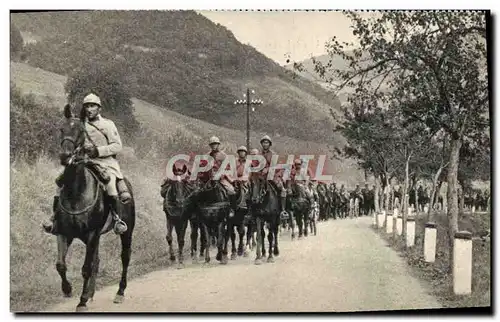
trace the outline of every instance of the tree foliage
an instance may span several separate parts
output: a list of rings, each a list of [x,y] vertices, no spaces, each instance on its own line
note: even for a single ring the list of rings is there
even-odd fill
[[[100,97],[103,108],[102,109],[102,114],[113,119],[117,125],[126,135],[131,136],[138,130],[139,124],[135,119],[133,112],[133,105],[131,100],[130,89],[126,80],[126,76],[120,66],[115,62],[111,61],[106,64],[98,63],[90,63],[82,68],[71,77],[68,80],[65,86],[65,90],[68,95],[68,102],[77,109],[76,114],[80,113],[84,96],[90,93],[95,93]]]
[[[24,45],[23,37],[22,37],[21,33],[17,27],[11,22],[10,27],[10,50],[11,58],[19,57],[23,49]]]

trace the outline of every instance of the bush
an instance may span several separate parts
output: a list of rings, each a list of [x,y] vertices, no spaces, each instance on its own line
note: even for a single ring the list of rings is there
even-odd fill
[[[10,153],[11,161],[18,157],[22,157],[29,162],[33,162],[44,152],[52,156],[57,155],[58,149],[57,137],[58,123],[54,117],[55,108],[44,106],[35,102],[33,95],[24,95],[16,88],[15,84],[11,83],[10,88],[11,99],[10,104],[10,138]]]

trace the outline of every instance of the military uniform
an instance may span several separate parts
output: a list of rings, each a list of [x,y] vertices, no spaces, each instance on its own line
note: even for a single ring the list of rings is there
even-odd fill
[[[214,163],[212,169],[212,173],[214,174],[218,172],[220,168],[222,163],[225,159],[227,156],[223,151],[217,150],[213,151],[213,150],[208,153],[214,160]],[[229,195],[234,195],[235,191],[234,187],[231,182],[232,180],[231,176],[226,175],[222,175],[220,179],[220,182],[224,187],[228,194]]]
[[[114,122],[101,116],[98,112],[96,116],[93,120],[85,120],[84,124],[85,132],[85,136],[84,149],[92,162],[105,170],[109,181],[105,184],[106,191],[111,201],[111,209],[115,217],[115,233],[120,234],[127,230],[127,226],[120,218],[117,205],[118,199],[121,196],[122,202],[128,202],[131,197],[123,178],[116,156],[122,149],[122,142]],[[91,93],[84,98],[82,112],[87,104],[91,104],[101,107],[101,99],[96,95]],[[46,231],[52,233],[54,225],[51,223],[42,225]],[[58,200],[58,195],[54,199],[54,211]],[[61,174],[55,183],[62,182],[62,176]],[[120,186],[120,196],[118,192],[117,184]],[[50,220],[54,222],[54,215]],[[92,153],[87,152],[92,150]]]

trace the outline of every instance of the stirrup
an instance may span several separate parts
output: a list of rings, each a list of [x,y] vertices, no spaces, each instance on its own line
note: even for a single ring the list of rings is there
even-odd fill
[[[280,218],[283,220],[285,220],[289,219],[289,213],[285,210],[283,210],[280,214]]]

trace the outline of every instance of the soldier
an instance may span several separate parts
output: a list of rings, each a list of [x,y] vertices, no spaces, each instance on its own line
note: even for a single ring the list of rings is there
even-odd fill
[[[314,202],[314,197],[312,192],[309,188],[308,189],[310,180],[311,176],[312,178],[310,169],[306,170],[307,174],[305,175],[309,177],[309,179],[301,180],[303,179],[297,179],[297,177],[300,173],[302,164],[302,160],[298,159],[297,158],[294,162],[294,166],[291,171],[290,180],[287,181],[287,193],[291,194],[291,183],[294,182],[302,183],[304,185],[306,194],[311,206],[313,206]]]
[[[214,163],[212,169],[212,173],[216,173],[218,172],[222,163],[225,159],[227,155],[222,151],[219,150],[220,142],[219,138],[215,136],[210,138],[209,145],[211,150],[208,154],[214,159]],[[230,200],[231,206],[231,211],[230,215],[234,215],[234,210],[236,207],[236,200],[235,196],[236,194],[235,189],[232,183],[232,177],[223,174],[220,178],[220,183],[222,184],[226,191]]]
[[[83,107],[81,113],[81,117],[85,127],[86,137],[83,149],[92,162],[100,166],[106,170],[110,179],[106,186],[106,191],[110,199],[111,210],[115,217],[114,233],[118,234],[122,234],[128,230],[127,225],[121,220],[118,208],[118,202],[126,203],[130,201],[131,197],[123,178],[116,156],[122,149],[122,142],[114,122],[100,115],[102,106],[100,98],[96,95],[90,92],[83,100]],[[47,233],[54,233],[54,213],[49,222],[42,225]],[[62,182],[62,173],[56,181],[56,183]],[[57,205],[58,199],[58,195],[54,199],[54,205]]]
[[[272,145],[271,139],[267,134],[261,138],[260,142],[262,147],[261,155],[262,154],[266,160],[266,165],[262,173],[265,175],[267,175],[269,168],[271,164],[272,156],[276,154],[273,150],[269,149]],[[282,179],[280,175],[280,171],[276,171],[274,176],[273,181],[280,192],[281,200],[281,213],[285,212],[286,200],[286,190]]]
[[[246,181],[248,178],[243,177],[244,172],[244,168],[247,158],[247,149],[245,146],[241,146],[237,149],[238,157],[236,164],[237,176],[237,177],[239,181]]]

